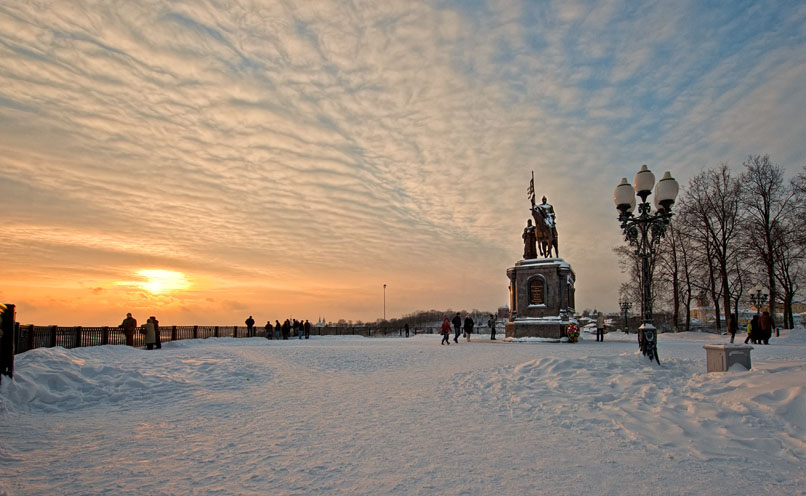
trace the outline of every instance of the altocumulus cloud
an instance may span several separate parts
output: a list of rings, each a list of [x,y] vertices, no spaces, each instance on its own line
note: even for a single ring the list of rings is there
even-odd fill
[[[273,287],[272,297],[301,290],[296,283],[308,282],[311,308],[334,295],[373,298],[368,287],[395,280],[400,289],[392,315],[423,307],[490,308],[506,302],[504,268],[521,254],[519,234],[529,210],[524,193],[531,169],[538,177],[538,195],[546,194],[558,211],[562,254],[576,266],[580,306],[615,307],[611,289],[620,278],[608,248],[620,241],[610,202],[613,184],[647,162],[657,172],[672,169],[682,182],[698,168],[725,160],[737,164],[749,153],[769,153],[781,163],[800,165],[806,157],[799,110],[806,105],[805,7],[797,2],[755,2],[707,9],[698,3],[552,2],[127,2],[60,1],[37,4],[13,0],[0,6],[0,199],[7,221],[0,229],[0,246],[9,258],[9,275],[19,288],[36,277],[105,281],[149,266],[198,273],[231,287]],[[378,317],[377,309],[354,301],[344,304],[358,318]]]

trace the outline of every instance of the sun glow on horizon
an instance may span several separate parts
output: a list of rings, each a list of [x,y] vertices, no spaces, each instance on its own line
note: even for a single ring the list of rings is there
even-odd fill
[[[174,292],[184,290],[190,288],[191,284],[186,278],[184,274],[180,272],[157,269],[142,269],[136,273],[147,280],[136,283],[137,286],[153,294],[161,294]]]

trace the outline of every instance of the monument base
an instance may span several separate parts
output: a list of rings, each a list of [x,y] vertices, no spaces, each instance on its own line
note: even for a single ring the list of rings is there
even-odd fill
[[[555,318],[517,318],[514,320],[506,323],[506,338],[513,338],[536,337],[540,338],[555,339],[558,340],[566,336],[566,328],[570,321],[568,318],[564,320],[559,317]]]
[[[512,313],[506,327],[506,338],[515,338],[534,337],[559,340],[567,336],[567,325],[573,321],[574,307],[574,291],[575,275],[569,263],[560,258],[523,259],[506,271],[510,281],[510,298]]]

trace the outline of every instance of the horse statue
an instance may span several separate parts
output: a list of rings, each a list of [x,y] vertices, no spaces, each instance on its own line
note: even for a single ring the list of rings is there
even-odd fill
[[[535,221],[535,230],[538,248],[541,256],[547,258],[551,258],[552,248],[555,257],[559,257],[558,250],[558,243],[557,234],[554,216],[553,206],[546,203],[545,195],[542,199],[542,204],[537,205],[533,203],[532,208],[532,215]]]

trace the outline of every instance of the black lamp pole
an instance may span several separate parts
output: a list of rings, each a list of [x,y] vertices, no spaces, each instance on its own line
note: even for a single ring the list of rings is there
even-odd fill
[[[628,322],[628,311],[632,305],[629,301],[625,300],[621,300],[619,304],[622,311],[624,323],[624,328],[626,333],[629,333]]]
[[[641,296],[642,324],[638,330],[639,349],[651,360],[659,361],[657,350],[657,333],[653,322],[652,301],[652,276],[656,246],[664,236],[672,216],[671,208],[678,192],[678,184],[667,171],[655,189],[655,210],[653,214],[651,206],[647,199],[652,193],[654,182],[654,176],[644,164],[634,180],[634,186],[629,185],[624,177],[615,192],[614,198],[619,214],[619,219],[625,238],[635,249],[635,254],[641,258]],[[636,204],[635,198],[637,194],[641,201],[638,205],[638,216],[632,215]]]

